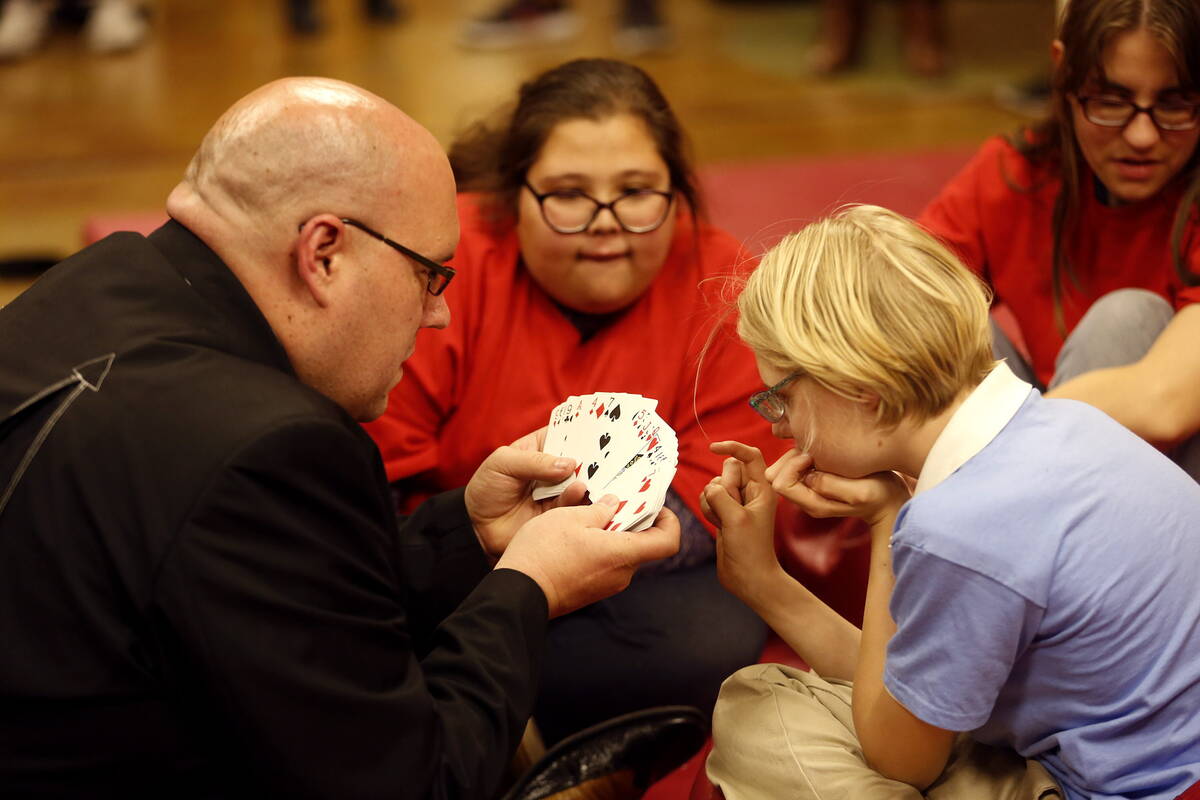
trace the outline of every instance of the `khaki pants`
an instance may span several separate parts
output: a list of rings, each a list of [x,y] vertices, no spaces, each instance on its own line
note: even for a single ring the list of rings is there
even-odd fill
[[[760,664],[742,669],[723,683],[713,716],[713,749],[706,766],[709,780],[723,791],[726,800],[939,800],[1048,800],[1065,796],[1054,780],[1039,763],[1022,758],[1012,751],[984,746],[965,735],[960,737],[944,772],[924,795],[910,785],[884,778],[865,764],[853,727],[850,682],[824,679],[812,673],[776,664]]]

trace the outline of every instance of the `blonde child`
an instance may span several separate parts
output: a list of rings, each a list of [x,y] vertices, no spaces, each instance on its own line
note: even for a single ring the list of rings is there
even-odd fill
[[[706,769],[727,798],[1172,798],[1200,778],[1200,595],[1193,586],[1200,569],[1200,487],[1165,456],[1100,411],[1077,401],[1048,399],[992,358],[986,289],[945,247],[910,221],[883,209],[863,206],[845,210],[786,239],[766,255],[738,298],[740,335],[753,352],[766,389],[750,402],[794,448],[768,469],[756,449],[731,441],[712,446],[730,458],[703,493],[703,511],[718,527],[719,576],[813,667],[810,673],[770,664],[744,668],[724,683],[714,715],[714,748]],[[861,516],[872,529],[872,561],[864,626],[859,632],[781,570],[770,544],[777,494],[814,516]],[[900,473],[917,479],[913,492]]]

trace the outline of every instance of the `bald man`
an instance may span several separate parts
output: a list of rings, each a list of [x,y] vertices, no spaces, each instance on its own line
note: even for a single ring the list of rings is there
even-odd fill
[[[62,262],[0,314],[0,795],[81,797],[492,797],[533,705],[547,619],[622,589],[639,563],[668,555],[678,547],[678,524],[667,512],[644,534],[604,534],[613,505],[546,508],[531,502],[529,480],[564,478],[575,465],[542,455],[535,435],[494,453],[464,490],[434,498],[398,529],[379,455],[357,423],[380,416],[420,328],[450,323],[443,298],[458,234],[451,168],[434,137],[390,104],[356,87],[328,79],[289,79],[267,85],[238,102],[213,126],[166,205],[172,220],[149,237],[118,233]]]

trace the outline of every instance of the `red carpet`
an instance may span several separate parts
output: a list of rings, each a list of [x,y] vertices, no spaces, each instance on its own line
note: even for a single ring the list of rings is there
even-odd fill
[[[942,187],[968,160],[975,148],[948,151],[899,153],[848,157],[764,162],[749,164],[712,165],[698,170],[711,221],[744,241],[750,254],[757,255],[780,238],[848,203],[867,203],[883,206],[914,218]]]

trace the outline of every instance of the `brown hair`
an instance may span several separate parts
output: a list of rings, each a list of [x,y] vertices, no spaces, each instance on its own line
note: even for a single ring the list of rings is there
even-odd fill
[[[563,121],[580,118],[598,120],[626,112],[642,120],[668,168],[672,189],[685,199],[693,216],[702,215],[701,202],[682,127],[653,79],[639,67],[612,59],[579,59],[562,64],[521,85],[515,104],[506,105],[494,118],[473,124],[449,148],[449,156],[459,188],[488,193],[492,222],[501,229],[512,225],[516,216],[517,198],[526,176],[554,127]]]
[[[1077,143],[1069,96],[1079,91],[1102,70],[1104,49],[1117,35],[1143,28],[1153,35],[1171,55],[1182,87],[1194,91],[1200,81],[1200,3],[1195,0],[1070,0],[1059,24],[1058,39],[1063,43],[1064,55],[1054,72],[1052,82],[1051,114],[1047,119],[1019,132],[1010,141],[1031,162],[1042,164],[1060,173],[1063,183],[1055,202],[1052,218],[1053,247],[1052,268],[1056,321],[1061,334],[1066,333],[1062,303],[1064,274],[1078,286],[1078,277],[1067,258],[1064,241],[1075,234],[1084,162]],[[1200,283],[1200,277],[1190,273],[1183,256],[1183,234],[1188,218],[1200,197],[1200,146],[1180,172],[1188,184],[1173,223],[1171,242],[1175,269],[1186,286]]]

